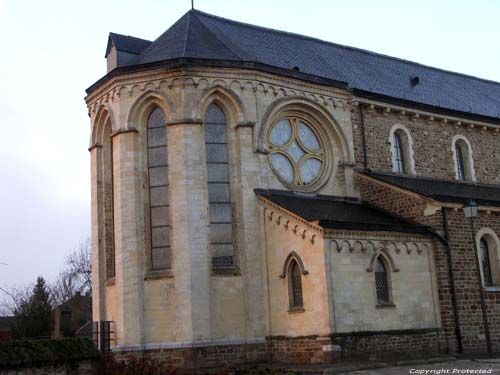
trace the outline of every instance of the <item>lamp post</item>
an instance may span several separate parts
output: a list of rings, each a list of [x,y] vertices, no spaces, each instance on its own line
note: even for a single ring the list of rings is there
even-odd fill
[[[480,261],[479,257],[477,244],[476,239],[475,224],[475,220],[478,214],[478,208],[476,202],[471,200],[466,204],[464,205],[463,210],[465,217],[469,219],[471,228],[471,232],[475,255],[477,271],[478,279],[478,283],[480,298],[480,302],[484,327],[487,348],[488,356],[490,357],[492,356],[492,352],[488,320],[484,295],[482,278],[481,276]]]

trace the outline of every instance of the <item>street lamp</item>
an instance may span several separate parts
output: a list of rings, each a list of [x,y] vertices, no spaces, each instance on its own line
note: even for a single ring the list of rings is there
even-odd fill
[[[478,206],[474,200],[470,200],[467,204],[464,204],[463,210],[465,217],[470,220],[472,240],[473,242],[476,261],[478,280],[478,284],[480,296],[480,303],[482,311],[483,322],[484,326],[487,349],[488,355],[490,358],[492,356],[492,352],[490,336],[489,327],[487,316],[481,273],[480,266],[480,262],[476,239],[475,225],[475,220],[478,215]]]

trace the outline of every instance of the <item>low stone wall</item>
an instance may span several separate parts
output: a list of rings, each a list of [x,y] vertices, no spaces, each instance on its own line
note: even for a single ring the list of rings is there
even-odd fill
[[[340,359],[364,358],[363,359],[406,357],[417,357],[437,355],[446,353],[447,349],[444,335],[441,330],[433,329],[416,329],[412,330],[402,330],[371,332],[359,332],[341,333],[331,334],[333,347],[338,351]]]
[[[158,349],[139,351],[128,351],[114,352],[113,355],[117,360],[125,360],[130,357],[136,356],[141,357],[146,357],[160,361],[169,366],[188,369],[192,368],[222,366],[229,366],[238,364],[257,363],[268,361],[267,346],[264,342],[259,344],[219,345],[177,348],[172,348]]]
[[[331,345],[331,341],[329,337],[308,336],[298,337],[272,337],[267,340],[272,352],[271,359],[274,362],[301,364],[313,364],[330,363],[332,360]]]
[[[82,362],[76,367],[71,368],[64,366],[52,367],[32,368],[28,368],[13,370],[0,370],[0,375],[92,375],[92,366],[90,362]]]

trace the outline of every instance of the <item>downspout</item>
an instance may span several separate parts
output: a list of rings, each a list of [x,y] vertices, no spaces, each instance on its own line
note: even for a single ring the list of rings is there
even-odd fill
[[[267,293],[268,312],[269,316],[268,318],[269,330],[269,360],[271,363],[273,359],[272,334],[272,322],[271,299],[270,292],[271,294],[269,276],[270,278],[269,269],[268,244],[267,243],[267,232],[266,213],[266,209],[263,209],[264,243],[265,252],[266,260],[266,283],[268,292]]]
[[[448,214],[447,208],[442,207],[443,224],[446,248],[447,248],[447,259],[449,276],[453,309],[455,325],[455,332],[457,340],[459,354],[463,353],[462,337],[459,319],[458,309],[457,304],[457,300],[454,274],[452,268],[452,250],[449,239]]]
[[[364,114],[363,107],[361,103],[358,104],[360,116],[360,123],[362,135],[362,139],[363,157],[363,170],[366,171],[368,170],[367,148],[366,141],[366,134],[365,127]]]

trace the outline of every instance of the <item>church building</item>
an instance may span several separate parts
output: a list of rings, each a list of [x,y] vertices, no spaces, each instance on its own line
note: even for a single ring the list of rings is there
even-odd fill
[[[345,359],[500,352],[500,84],[318,39],[229,20],[192,9],[154,41],[110,33],[106,51],[108,73],[87,89],[86,101],[91,122],[90,152],[92,183],[93,320],[108,328],[107,339],[99,341],[116,355],[148,355],[180,367],[204,366],[265,361],[296,363],[329,363]]]

